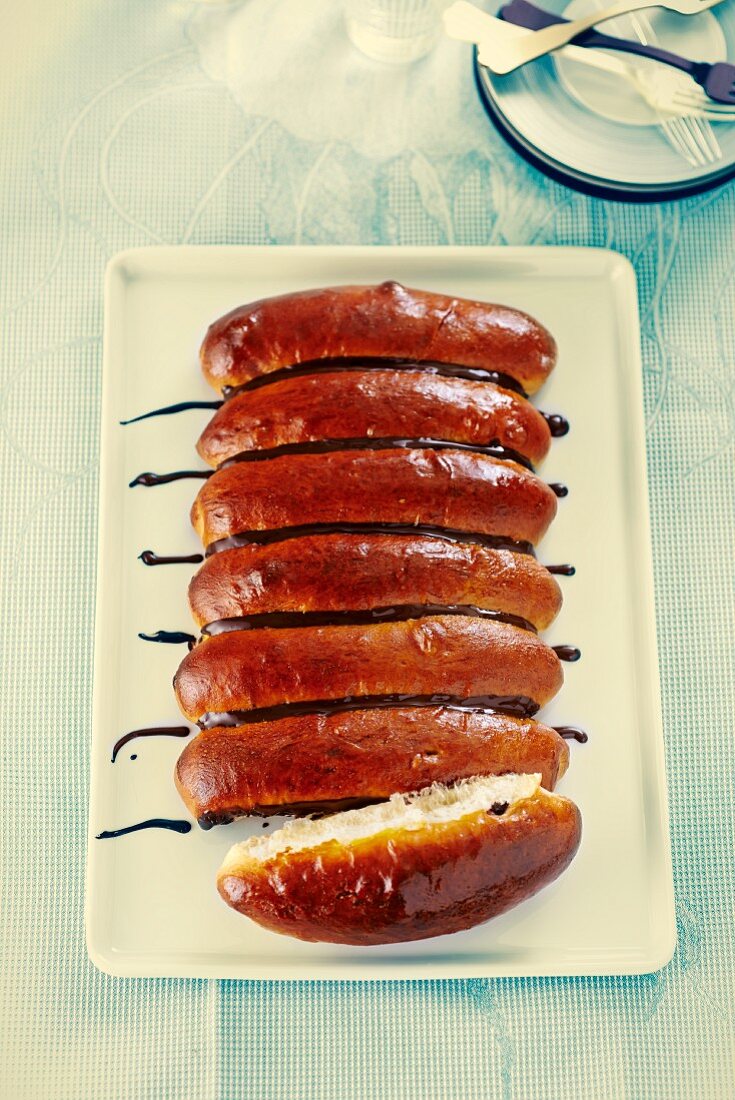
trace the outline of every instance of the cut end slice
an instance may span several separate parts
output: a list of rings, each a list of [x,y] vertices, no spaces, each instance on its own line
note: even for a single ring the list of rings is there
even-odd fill
[[[228,905],[270,930],[308,940],[367,946],[423,939],[464,930],[484,922],[529,897],[556,878],[572,860],[581,836],[581,816],[573,802],[542,789],[539,774],[468,778],[451,786],[435,785],[414,794],[394,794],[389,801],[359,810],[347,811],[319,821],[296,821],[268,838],[257,837],[233,847],[218,875],[218,890]]]
[[[268,836],[254,836],[230,848],[220,870],[220,877],[235,872],[246,862],[255,861],[265,862],[283,855],[316,848],[326,843],[335,842],[343,846],[373,837],[386,830],[416,830],[431,825],[455,821],[464,816],[499,805],[506,805],[510,811],[515,803],[533,797],[540,788],[541,774],[525,775],[508,774],[501,776],[476,776],[448,786],[438,783],[415,793],[394,793],[388,801],[314,820],[300,819],[292,821]]]

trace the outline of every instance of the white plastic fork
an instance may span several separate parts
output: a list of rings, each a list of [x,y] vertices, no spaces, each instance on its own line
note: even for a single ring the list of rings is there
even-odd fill
[[[735,122],[735,106],[730,107],[725,105],[714,104],[703,95],[696,95],[696,89],[691,90],[683,86],[667,91],[669,108],[675,113],[690,111],[692,116],[712,122]],[[661,103],[664,92],[662,88],[651,87],[651,96],[658,96]]]
[[[559,52],[561,56],[620,77],[630,83],[655,112],[663,117],[682,118],[689,114],[693,119],[715,121],[735,121],[735,108],[713,103],[688,76],[660,67],[655,69],[645,68],[626,62],[606,51],[567,45]]]
[[[715,163],[723,157],[722,151],[708,121],[694,117],[687,111],[681,118],[668,118],[657,110],[659,126],[671,145],[685,157],[692,166]],[[629,16],[636,37],[645,45],[655,43],[655,36],[648,17],[642,10]]]
[[[484,64],[498,75],[506,74],[533,60],[565,45],[585,31],[601,23],[622,15],[652,7],[661,7],[685,15],[695,15],[716,5],[723,0],[620,0],[609,7],[572,21],[552,25],[537,31],[528,31],[514,41],[488,42]]]

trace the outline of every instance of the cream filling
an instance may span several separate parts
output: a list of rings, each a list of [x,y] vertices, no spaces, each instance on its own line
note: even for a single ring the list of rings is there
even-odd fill
[[[388,801],[358,809],[341,812],[318,820],[295,819],[269,836],[254,836],[232,847],[223,861],[220,874],[235,873],[244,860],[266,861],[285,853],[314,848],[329,841],[336,841],[344,845],[373,836],[387,829],[417,830],[430,825],[454,821],[480,810],[487,810],[495,803],[507,803],[510,810],[518,802],[533,796],[540,788],[541,774],[511,774],[500,776],[479,776],[461,780],[450,786],[437,783],[418,792],[393,794]]]

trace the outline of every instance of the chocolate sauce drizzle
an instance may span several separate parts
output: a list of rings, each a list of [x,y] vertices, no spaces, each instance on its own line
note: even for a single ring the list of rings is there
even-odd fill
[[[561,661],[570,662],[575,662],[579,660],[581,656],[581,651],[579,648],[567,645],[559,645],[551,647]]]
[[[238,463],[263,461],[293,454],[317,454],[353,450],[386,450],[393,449],[456,450],[482,454],[501,460],[511,461],[523,466],[533,472],[534,468],[530,460],[518,451],[504,446],[497,439],[484,444],[435,439],[428,437],[405,438],[399,437],[347,437],[339,439],[331,439],[285,444],[275,447],[241,452],[221,463],[218,469],[223,469]]]
[[[586,743],[588,740],[588,733],[574,726],[561,726],[559,727],[553,727],[558,734],[562,737],[569,740],[574,740],[580,743]]]
[[[221,407],[224,402],[220,400],[212,401],[192,401],[182,402],[159,408],[150,411],[129,419],[119,421],[121,426],[126,426],[150,418],[175,414],[190,409],[210,409],[215,410]]]
[[[257,377],[239,386],[222,388],[223,400],[181,402],[158,408],[119,422],[124,426],[155,417],[175,414],[192,409],[218,409],[228,400],[240,393],[270,385],[286,378],[349,371],[376,370],[405,370],[461,378],[493,384],[514,392],[525,398],[529,396],[517,380],[505,373],[434,361],[421,362],[405,359],[344,357],[310,361],[291,365]],[[552,437],[559,438],[567,434],[570,428],[568,419],[561,414],[541,412],[548,426]]]
[[[245,531],[213,541],[206,547],[206,556],[251,544],[266,545],[295,538],[313,535],[345,534],[372,535],[415,535],[433,537],[451,542],[475,544],[535,556],[535,551],[531,542],[514,540],[505,536],[463,531],[428,525],[412,525],[393,523],[331,523],[299,525],[274,529]]]
[[[204,554],[198,553],[187,555],[161,556],[150,550],[145,550],[139,555],[139,559],[147,566],[155,566],[179,563],[198,564],[204,562]]]
[[[316,818],[376,804],[385,800],[381,798],[353,797],[349,798],[285,803],[272,805],[268,804],[258,804],[248,807],[245,816],[252,817],[290,816],[298,817],[309,816]],[[230,813],[226,811],[207,811],[198,818],[198,824],[205,832],[216,826],[231,824],[241,812],[236,810]]]
[[[138,637],[145,641],[157,643],[172,644],[180,644],[189,643],[190,647],[197,641],[196,636],[184,632],[159,630],[154,634],[138,633]]]
[[[217,620],[201,628],[203,636],[213,636],[228,632],[265,628],[272,629],[324,626],[355,625],[402,621],[437,615],[451,615],[481,618],[508,624],[536,634],[536,627],[524,618],[503,612],[481,608],[473,605],[405,604],[358,610],[291,612],[267,612]]]
[[[543,411],[541,414],[548,425],[551,436],[555,438],[559,438],[564,436],[569,432],[570,426],[569,422],[566,417],[560,414],[550,414]]]
[[[119,421],[122,427],[151,418],[176,414],[193,409],[217,410],[229,399],[248,389],[254,389],[281,380],[285,375],[292,376],[314,374],[320,370],[330,372],[366,369],[410,369],[421,372],[427,372],[427,366],[415,363],[400,364],[382,360],[374,360],[368,365],[342,360],[323,361],[316,367],[303,364],[262,376],[240,387],[224,387],[222,400],[203,401],[186,401],[154,409],[134,417]],[[460,371],[466,372],[471,380],[489,382],[514,391],[525,397],[529,396],[515,380],[498,372],[485,372],[475,368],[457,367],[450,371],[449,365],[436,364],[431,372],[456,377],[463,377]],[[548,425],[551,437],[558,438],[566,435],[570,428],[569,421],[563,415],[540,412]],[[339,363],[345,364],[340,368]]]
[[[576,572],[575,566],[568,564],[559,564],[557,565],[548,565],[545,567],[549,573],[556,575],[573,576]]]
[[[104,831],[96,835],[96,839],[109,839],[114,838],[145,829],[156,828],[170,830],[178,833],[185,834],[191,831],[192,827],[190,822],[182,820],[175,820],[160,818],[153,818],[136,824],[115,830],[108,831]]]
[[[427,437],[406,438],[396,437],[359,437],[355,438],[332,439],[286,444],[271,448],[263,448],[241,452],[222,462],[216,469],[221,470],[237,464],[267,461],[290,455],[305,455],[352,451],[375,451],[404,449],[411,450],[450,450],[480,454],[501,461],[510,461],[535,473],[535,467],[525,455],[494,440],[487,444],[479,444],[435,439]],[[130,489],[137,486],[154,487],[185,479],[207,480],[216,472],[211,470],[182,470],[162,474],[147,472],[137,475],[129,484]],[[561,483],[553,483],[548,486],[558,498],[568,496],[568,487]]]
[[[119,752],[124,746],[134,739],[157,736],[168,736],[180,738],[188,737],[192,731],[186,726],[164,726],[138,729],[130,731],[119,738],[115,743],[112,751],[111,762],[114,763]]]
[[[491,383],[516,393],[523,397],[528,396],[521,384],[514,378],[502,372],[428,360],[422,361],[400,358],[344,357],[307,361],[291,365],[256,377],[238,386],[225,386],[222,391],[223,399],[228,400],[240,393],[270,385],[285,378],[334,372],[376,370],[405,370]]]
[[[210,470],[203,471],[193,470],[183,470],[162,474],[158,474],[150,472],[145,472],[140,474],[129,483],[130,488],[138,486],[153,487],[185,479],[201,479],[205,480],[212,476],[214,471]]]
[[[202,715],[197,724],[204,730],[219,726],[230,727],[277,720],[283,718],[311,715],[327,716],[333,714],[368,709],[392,709],[402,707],[432,707],[441,706],[453,710],[487,713],[500,713],[519,718],[530,718],[539,710],[539,704],[525,696],[507,696],[485,695],[463,698],[447,694],[416,695],[395,693],[344,697],[330,700],[318,700],[287,703],[244,711],[208,712]]]

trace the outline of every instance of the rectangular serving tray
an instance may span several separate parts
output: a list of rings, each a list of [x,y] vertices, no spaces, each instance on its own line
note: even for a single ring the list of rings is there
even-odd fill
[[[648,972],[664,966],[674,952],[675,928],[653,599],[636,280],[628,260],[607,250],[572,248],[152,247],[124,252],[112,260],[107,271],[95,669],[86,918],[89,957],[112,975],[281,979],[411,979],[482,976],[598,975]],[[187,833],[149,830],[100,841],[95,835],[154,817],[187,819],[171,778],[183,741],[165,737],[134,740],[111,762],[112,744],[129,729],[181,723],[170,681],[186,648],[142,642],[137,632],[192,629],[185,593],[194,565],[145,567],[138,555],[148,547],[162,554],[190,554],[201,550],[187,516],[200,482],[182,481],[155,488],[127,488],[137,473],[203,467],[193,446],[210,413],[196,410],[122,427],[118,421],[169,403],[215,397],[198,370],[198,347],[210,321],[242,302],[310,287],[389,279],[417,287],[508,304],[531,312],[553,332],[559,345],[559,366],[535,401],[543,410],[564,412],[572,424],[569,436],[555,441],[542,472],[546,480],[566,482],[570,490],[538,552],[541,562],[573,562],[577,575],[560,578],[566,602],[546,638],[550,644],[573,643],[582,649],[582,660],[566,667],[566,685],[540,716],[548,723],[581,725],[590,732],[587,745],[571,744],[571,766],[558,789],[578,802],[583,816],[583,842],[571,867],[557,882],[514,910],[468,932],[410,944],[362,949],[302,942],[267,932],[226,907],[215,890],[215,873],[229,845],[264,827],[261,821]]]

